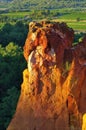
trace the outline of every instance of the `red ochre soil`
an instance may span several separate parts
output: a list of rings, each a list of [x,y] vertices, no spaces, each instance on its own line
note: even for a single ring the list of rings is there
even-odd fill
[[[24,70],[23,75],[23,82],[21,86],[21,92],[19,100],[17,106],[16,111],[11,122],[8,127],[7,130],[82,130],[80,129],[86,130],[86,95],[86,37],[83,38],[82,42],[75,46],[72,45],[74,38],[74,31],[70,28],[64,23],[52,23],[48,21],[44,21],[39,23],[35,22],[31,22],[29,25],[29,31],[24,47],[24,56],[27,62],[28,67]]]

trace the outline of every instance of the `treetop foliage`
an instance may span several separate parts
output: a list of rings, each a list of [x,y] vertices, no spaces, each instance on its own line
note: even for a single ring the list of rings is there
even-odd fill
[[[27,35],[28,29],[28,27],[26,25],[19,21],[18,23],[17,21],[17,23],[13,25],[10,23],[8,23],[4,24],[4,25],[0,30],[0,43],[4,46],[6,46],[9,42],[13,42],[19,45],[19,46],[23,46]]]
[[[4,56],[2,57],[8,56],[12,57],[13,56],[17,56],[22,54],[22,51],[21,46],[20,48],[17,44],[16,46],[13,42],[10,42],[6,47],[2,47],[1,43],[0,46],[0,55]]]

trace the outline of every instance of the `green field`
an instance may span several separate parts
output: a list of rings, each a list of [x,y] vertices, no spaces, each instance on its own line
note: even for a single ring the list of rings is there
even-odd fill
[[[65,13],[61,16],[57,17],[59,18],[54,20],[61,22],[66,22],[68,26],[73,28],[75,30],[86,31],[86,12],[76,12],[78,11],[74,12]]]
[[[19,17],[25,17],[25,16],[30,14],[29,10],[28,12],[12,12],[0,14],[3,16],[14,17],[14,18]]]
[[[74,20],[78,18],[80,18],[82,20],[86,20],[86,12],[82,12],[78,11],[80,12],[71,12],[73,13],[70,12],[69,14],[65,14],[60,17],[62,19],[70,19]]]
[[[66,22],[68,26],[74,29],[74,30],[85,31],[86,33],[86,20],[79,20],[81,21],[73,20],[71,17],[71,20],[67,19],[63,19],[65,18],[61,19],[63,18],[55,20],[61,22]]]
[[[3,17],[7,19],[8,17],[8,22],[12,22],[11,23],[15,21],[13,20],[17,20],[16,19],[21,21],[26,22],[26,18],[28,23],[33,20],[40,20],[45,19],[62,22],[66,22],[68,26],[73,28],[75,30],[86,31],[86,12],[84,11],[74,11],[68,10],[70,11],[64,10],[59,11],[61,10],[50,10],[48,15],[47,13],[46,13],[40,10],[37,11],[33,10],[29,10],[31,11],[19,12],[14,12],[4,13],[0,14],[0,18],[4,18]],[[0,21],[0,28],[3,24],[2,21],[1,23]],[[46,15],[43,14],[45,13]],[[59,13],[60,15],[57,14]]]

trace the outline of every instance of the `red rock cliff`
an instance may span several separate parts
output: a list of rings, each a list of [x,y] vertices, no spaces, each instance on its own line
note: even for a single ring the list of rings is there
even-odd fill
[[[29,31],[24,48],[24,55],[28,65],[27,69],[24,70],[23,75],[23,82],[21,88],[21,93],[17,107],[16,112],[10,124],[7,129],[8,130],[81,130],[82,126],[82,117],[86,112],[86,37],[84,38],[82,42],[75,46],[72,46],[73,41],[74,37],[74,33],[72,29],[67,27],[68,26],[64,23],[60,23],[40,22],[42,23],[31,22],[29,26]],[[84,121],[83,126],[83,130],[84,130],[85,125],[86,121]]]

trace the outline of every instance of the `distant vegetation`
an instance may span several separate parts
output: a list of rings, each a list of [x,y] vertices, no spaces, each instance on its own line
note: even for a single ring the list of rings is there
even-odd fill
[[[84,0],[70,0],[72,1],[68,0],[46,0],[48,1],[44,0],[39,0],[41,1],[37,0],[0,0],[1,3],[0,4],[1,6],[0,7],[8,10],[24,10],[31,9],[29,10],[34,9],[38,10],[43,9],[55,9],[59,8],[57,9],[66,8],[73,8],[77,9],[76,8],[80,9],[84,8],[82,9],[86,8],[86,1]]]
[[[10,12],[4,12],[0,14],[0,29],[3,25],[3,24],[8,22],[12,24],[16,24],[15,23],[20,21],[27,24],[31,21],[36,20],[36,21],[39,20],[53,20],[62,22],[66,22],[68,25],[69,26],[76,30],[80,30],[82,31],[84,30],[85,32],[86,28],[86,12],[84,11],[78,10],[74,11],[76,10],[66,9],[59,10],[57,9],[53,10],[49,10],[45,9],[47,10],[31,10],[22,12],[20,11],[12,12],[14,11]]]
[[[11,42],[12,43],[9,43],[6,47],[2,47],[2,45],[0,45],[0,130],[6,130],[6,128],[8,125],[12,117],[14,112],[15,112],[15,109],[19,94],[20,90],[20,85],[22,82],[22,72],[26,66],[26,64],[25,60],[23,56],[22,48],[15,44]]]
[[[12,25],[11,23],[5,23],[1,29],[0,30],[0,44],[1,42],[2,46],[5,46],[9,44],[9,42],[13,42],[20,46],[23,46],[25,42],[26,37],[28,32],[28,26],[27,25],[22,23],[23,22],[18,22]]]

